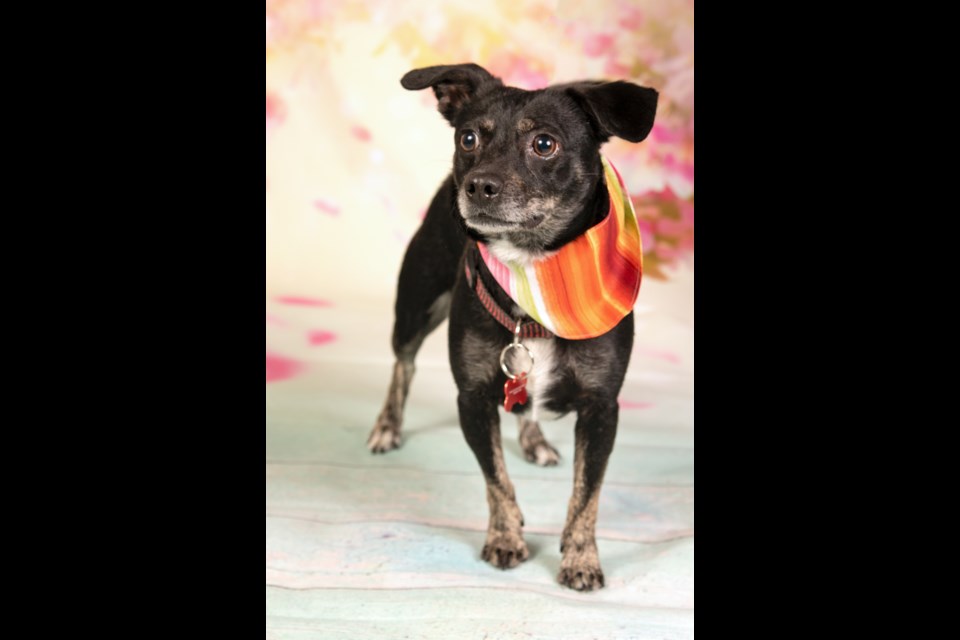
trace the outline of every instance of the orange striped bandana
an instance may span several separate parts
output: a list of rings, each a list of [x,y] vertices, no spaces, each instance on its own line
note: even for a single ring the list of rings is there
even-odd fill
[[[638,294],[642,273],[642,253],[640,236],[636,215],[620,175],[606,158],[602,158],[610,202],[610,213],[599,223],[549,257],[526,264],[512,262],[502,263],[489,252],[483,243],[478,243],[482,259],[498,283],[527,314],[556,335],[568,339],[584,339],[600,336],[614,328],[632,309]]]

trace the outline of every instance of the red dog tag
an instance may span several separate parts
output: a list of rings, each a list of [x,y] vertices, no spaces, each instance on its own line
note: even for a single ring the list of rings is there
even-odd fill
[[[514,379],[508,379],[504,386],[504,408],[509,412],[515,404],[525,404],[528,398],[526,387],[527,378],[525,373],[521,373]]]

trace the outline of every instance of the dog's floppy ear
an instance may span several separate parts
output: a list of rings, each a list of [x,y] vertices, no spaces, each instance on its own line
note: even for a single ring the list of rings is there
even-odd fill
[[[464,64],[434,66],[413,70],[405,74],[401,80],[402,86],[409,90],[419,90],[432,87],[438,100],[438,110],[452,124],[455,117],[464,104],[490,86],[502,86],[502,82],[477,64]]]
[[[580,105],[590,119],[602,141],[606,141],[611,135],[633,142],[639,142],[646,138],[653,126],[659,93],[651,88],[642,87],[625,81],[603,82],[590,82],[574,83],[563,87]]]

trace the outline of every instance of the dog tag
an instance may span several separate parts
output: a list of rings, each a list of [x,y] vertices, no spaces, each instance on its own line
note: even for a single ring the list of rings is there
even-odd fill
[[[525,404],[528,398],[526,387],[527,378],[525,373],[521,373],[515,378],[506,380],[504,387],[504,407],[509,413],[515,404]]]

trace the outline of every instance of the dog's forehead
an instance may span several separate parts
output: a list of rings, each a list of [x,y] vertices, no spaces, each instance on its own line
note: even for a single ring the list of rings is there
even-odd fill
[[[520,133],[527,133],[535,128],[546,127],[565,129],[585,124],[585,119],[574,100],[563,92],[547,90],[527,91],[505,86],[502,91],[496,91],[469,105],[463,112],[463,123],[470,122],[488,131],[503,128],[514,129]]]
[[[523,117],[537,122],[541,121],[560,122],[581,122],[582,117],[576,104],[569,96],[562,92],[546,90],[534,93],[523,109]]]

